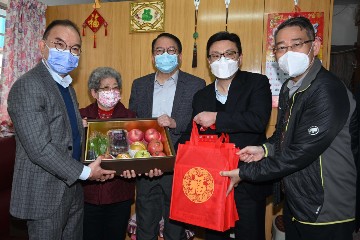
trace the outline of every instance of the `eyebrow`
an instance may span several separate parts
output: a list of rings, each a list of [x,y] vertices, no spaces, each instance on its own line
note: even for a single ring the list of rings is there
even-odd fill
[[[157,47],[154,49],[163,49],[176,48],[175,46],[169,46],[168,48],[161,47]]]
[[[223,52],[223,53],[231,51],[233,51],[237,52],[237,50],[233,49],[228,49]],[[213,51],[210,53],[221,53],[218,51]]]
[[[56,37],[55,40],[64,42],[67,46],[68,45],[64,40],[58,37]],[[72,47],[76,46],[81,47],[81,44],[75,44],[70,47]]]
[[[58,37],[56,37],[55,40],[66,42],[64,40]]]
[[[292,42],[298,41],[302,41],[304,39],[300,38],[296,38],[294,39],[289,40]],[[277,43],[275,44],[277,45],[286,43],[285,42],[285,41],[281,41]]]

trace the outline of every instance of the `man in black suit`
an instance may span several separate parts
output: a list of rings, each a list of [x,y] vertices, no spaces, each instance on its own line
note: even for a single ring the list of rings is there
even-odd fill
[[[266,139],[265,131],[270,117],[272,104],[270,87],[268,78],[263,75],[239,70],[242,60],[242,51],[240,39],[235,33],[219,32],[210,37],[207,43],[207,51],[208,61],[212,72],[216,78],[215,82],[209,85],[195,94],[193,102],[193,113],[195,122],[205,128],[215,125],[215,130],[209,128],[203,133],[207,134],[222,133],[227,133],[230,137],[230,142],[235,143],[237,147],[242,148],[255,143],[262,144]],[[265,240],[265,220],[266,198],[269,194],[271,190],[271,184],[258,184],[241,182],[235,190],[235,200],[240,220],[236,222],[235,231],[236,239],[249,240]],[[225,239],[225,233],[210,231],[206,231],[206,239]]]
[[[174,35],[167,33],[162,33],[155,38],[152,43],[153,62],[158,71],[137,79],[133,82],[129,104],[129,108],[136,113],[138,118],[149,118],[153,117],[157,118],[158,125],[169,128],[170,136],[173,144],[177,143],[182,133],[187,129],[192,117],[192,102],[194,94],[205,86],[205,81],[199,78],[179,70],[179,66],[182,58],[182,46],[180,40]],[[157,235],[159,228],[159,222],[164,216],[164,238],[177,240],[186,238],[184,228],[180,225],[169,220],[169,214],[173,174],[166,173],[162,175],[161,169],[155,169],[149,172],[148,176],[155,178],[141,177],[137,179],[136,190],[136,199],[137,239],[142,240],[148,240],[157,239]]]

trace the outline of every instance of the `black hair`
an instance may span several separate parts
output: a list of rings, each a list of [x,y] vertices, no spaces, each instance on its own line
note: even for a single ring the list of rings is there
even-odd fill
[[[240,39],[238,35],[234,33],[230,33],[225,31],[221,31],[212,35],[208,40],[206,49],[207,53],[207,56],[209,56],[209,52],[210,48],[215,42],[224,40],[228,40],[235,43],[238,49],[239,55],[243,54],[242,53],[242,50],[241,43]]]
[[[276,42],[276,37],[279,31],[287,27],[291,27],[296,26],[300,27],[301,30],[305,29],[308,37],[309,37],[310,40],[315,40],[315,32],[314,28],[309,19],[305,17],[299,16],[300,17],[296,17],[288,19],[280,24],[276,30],[274,36]]]
[[[172,34],[168,33],[164,32],[166,33],[162,33],[157,36],[152,42],[152,51],[153,53],[155,49],[154,48],[155,45],[157,40],[162,37],[166,37],[171,39],[176,42],[178,52],[179,54],[182,53],[182,45],[180,40],[179,39],[179,38]]]
[[[63,19],[65,20],[55,20],[50,23],[45,30],[44,34],[43,35],[43,40],[46,40],[50,33],[51,29],[52,29],[56,26],[60,26],[69,27],[73,28],[78,34],[81,40],[81,36],[80,31],[77,25],[71,21],[67,19]]]

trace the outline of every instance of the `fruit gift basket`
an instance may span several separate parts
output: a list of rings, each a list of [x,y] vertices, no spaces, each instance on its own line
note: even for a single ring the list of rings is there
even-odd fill
[[[88,120],[88,127],[86,128],[82,154],[82,163],[88,164],[95,160],[100,155],[104,156],[101,164],[104,169],[116,170],[119,175],[125,170],[133,170],[137,173],[145,173],[155,168],[160,169],[164,172],[172,172],[174,167],[175,157],[174,149],[169,134],[168,129],[159,126],[155,118],[149,119],[113,119],[105,121],[101,120]]]

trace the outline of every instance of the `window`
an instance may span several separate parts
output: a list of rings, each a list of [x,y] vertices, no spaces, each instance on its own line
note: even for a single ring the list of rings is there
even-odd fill
[[[5,39],[5,28],[6,14],[6,10],[2,9],[0,9],[0,76],[2,72],[2,66],[3,54]]]

